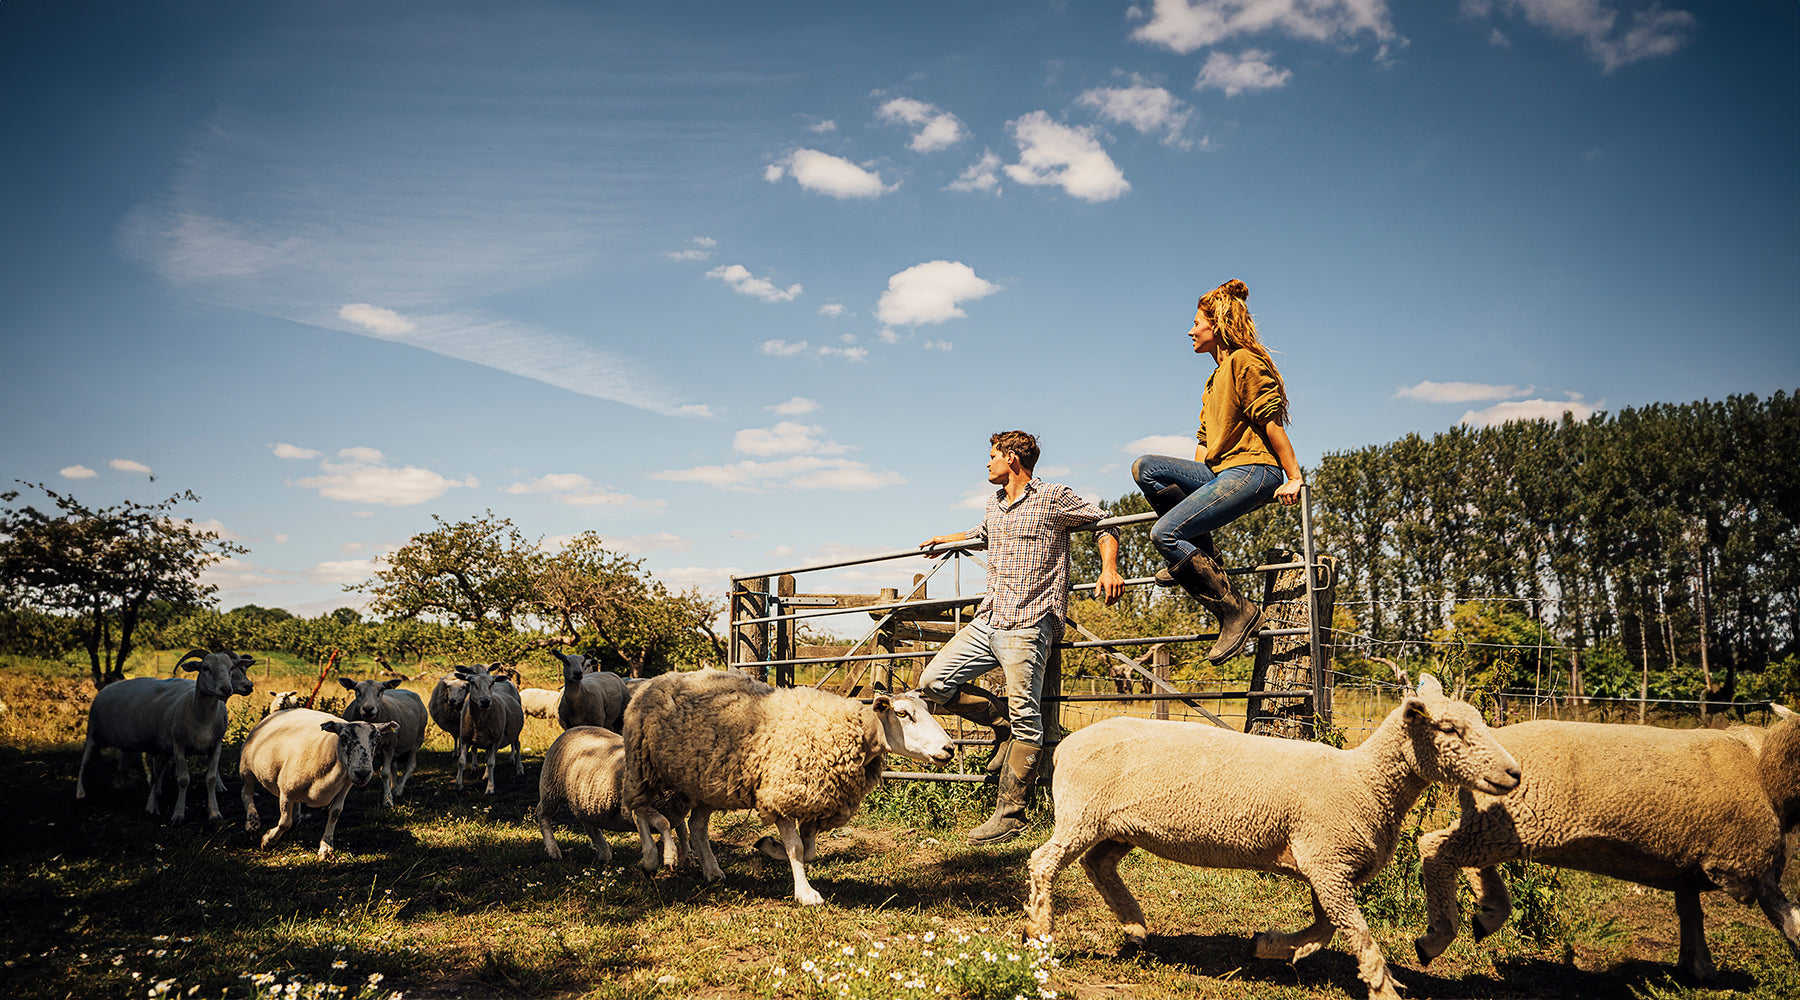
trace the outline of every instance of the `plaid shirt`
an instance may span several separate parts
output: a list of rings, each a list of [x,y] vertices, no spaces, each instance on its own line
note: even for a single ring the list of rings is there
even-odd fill
[[[1055,612],[1058,629],[1067,617],[1070,581],[1069,529],[1092,523],[1108,515],[1065,485],[1047,483],[1035,477],[1012,505],[1006,505],[1004,486],[988,499],[982,523],[964,533],[966,537],[987,542],[986,596],[975,615],[986,618],[991,627],[1006,629],[1032,626],[1047,612]],[[1116,529],[1108,527],[1099,532],[1118,538]]]

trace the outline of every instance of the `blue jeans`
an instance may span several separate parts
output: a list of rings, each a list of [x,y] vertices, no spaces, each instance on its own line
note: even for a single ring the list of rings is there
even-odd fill
[[[1044,674],[1059,630],[1053,611],[1033,625],[1015,629],[996,629],[983,620],[971,621],[942,646],[922,671],[919,686],[921,695],[942,706],[955,698],[959,686],[998,666],[1004,671],[1006,697],[1013,738],[1023,744],[1042,747],[1044,740],[1041,693]]]
[[[1196,543],[1214,530],[1270,502],[1286,478],[1278,466],[1251,465],[1232,467],[1215,475],[1204,463],[1158,455],[1142,455],[1133,463],[1132,474],[1138,486],[1160,516],[1151,529],[1152,543],[1172,566],[1197,549]],[[1173,486],[1186,497],[1177,499]]]

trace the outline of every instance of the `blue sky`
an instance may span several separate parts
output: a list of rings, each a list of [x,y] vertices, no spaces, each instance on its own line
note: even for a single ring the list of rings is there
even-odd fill
[[[1247,0],[1063,3],[148,3],[0,2],[0,331],[0,472],[102,504],[192,489],[205,499],[188,511],[251,549],[212,573],[225,607],[251,602],[311,612],[359,599],[340,590],[417,531],[492,509],[535,538],[596,530],[670,584],[722,592],[729,575],[904,547],[977,518],[988,433],[1019,426],[1042,438],[1041,473],[1099,499],[1126,493],[1134,454],[1189,449],[1208,361],[1185,338],[1197,294],[1237,276],[1287,379],[1300,460],[1475,422],[1800,388],[1800,8],[1789,2]],[[803,579],[802,590],[900,586],[923,560]]]

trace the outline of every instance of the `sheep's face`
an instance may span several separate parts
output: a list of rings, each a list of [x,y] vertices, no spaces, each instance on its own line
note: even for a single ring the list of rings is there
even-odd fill
[[[224,700],[236,693],[234,671],[243,678],[245,687],[243,693],[249,693],[249,682],[239,666],[235,654],[227,653],[209,653],[203,650],[195,650],[184,655],[178,664],[183,671],[197,674],[195,680],[198,691],[205,696]]]
[[[459,674],[467,683],[465,694],[468,706],[484,711],[491,708],[493,699],[492,692],[495,679],[492,675],[485,673]]]
[[[931,714],[924,699],[913,691],[895,695],[881,694],[874,699],[873,708],[879,720],[883,742],[889,751],[914,760],[943,764],[954,758],[954,747],[945,731]]]
[[[379,680],[372,679],[357,681],[346,678],[340,678],[341,685],[354,692],[354,697],[350,705],[342,713],[346,719],[369,722],[376,722],[380,711],[382,695],[387,691],[394,689],[402,683],[399,679]]]
[[[1503,795],[1517,788],[1522,774],[1518,762],[1494,737],[1477,710],[1466,702],[1445,695],[1438,681],[1429,675],[1421,675],[1418,694],[1408,697],[1401,706],[1418,772],[1431,780],[1447,782],[1493,795]]]
[[[270,702],[266,714],[293,708],[304,707],[305,699],[301,697],[297,691],[270,692]]]
[[[377,725],[366,722],[334,722],[321,723],[321,730],[333,733],[337,738],[337,757],[353,785],[361,787],[369,781],[375,770],[376,758],[384,741],[399,728],[396,722],[388,722]]]
[[[253,692],[254,686],[248,675],[248,668],[254,665],[254,659],[246,655],[234,656],[231,668],[231,685],[232,693],[239,696],[248,696]]]

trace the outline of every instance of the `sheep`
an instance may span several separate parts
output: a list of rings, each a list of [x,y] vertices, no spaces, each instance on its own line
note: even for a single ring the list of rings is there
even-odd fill
[[[563,856],[554,838],[552,818],[564,804],[576,817],[594,845],[599,863],[611,861],[611,847],[600,831],[636,832],[638,828],[634,814],[623,806],[624,739],[616,733],[600,727],[582,726],[563,731],[546,751],[540,778],[540,798],[535,811],[549,858],[560,860]],[[685,804],[675,800],[666,800],[655,805],[659,818],[665,818],[665,825],[656,829],[664,838],[684,836],[687,812]]]
[[[242,749],[239,765],[247,832],[256,833],[262,824],[254,801],[257,785],[279,798],[279,824],[261,837],[260,846],[266,850],[297,823],[301,806],[328,807],[327,818],[317,852],[321,859],[333,854],[335,830],[350,788],[367,784],[374,772],[378,743],[393,736],[400,727],[396,722],[371,723],[345,720],[325,712],[302,708],[272,714],[253,727]]]
[[[710,814],[721,809],[751,808],[780,831],[780,845],[766,837],[758,849],[789,862],[798,903],[817,906],[824,898],[808,883],[803,864],[814,856],[816,832],[842,826],[857,812],[864,797],[880,779],[887,752],[942,763],[952,759],[954,747],[917,692],[878,695],[870,705],[810,688],[776,689],[746,676],[716,670],[664,674],[639,687],[627,708],[624,733],[626,748],[625,805],[636,814],[643,851],[642,868],[653,873],[659,865],[652,832],[660,827],[656,801],[675,797],[691,803],[688,836],[707,882],[724,877],[709,841]],[[680,840],[663,839],[662,864],[673,865],[683,861]]]
[[[544,719],[556,718],[561,697],[560,690],[530,687],[520,689],[521,700],[524,712],[528,717]]]
[[[524,717],[517,688],[509,681],[498,678],[484,669],[458,667],[456,675],[468,684],[457,735],[457,763],[455,787],[462,790],[467,749],[488,750],[487,766],[484,774],[487,795],[496,793],[496,760],[500,747],[510,744],[516,775],[524,775],[520,740]]]
[[[597,660],[580,655],[571,655],[551,651],[563,664],[564,683],[557,711],[558,721],[564,729],[585,725],[599,726],[619,733],[630,693],[623,677],[600,668]]]
[[[356,695],[343,712],[344,719],[374,723],[393,721],[399,726],[394,737],[383,742],[383,804],[392,808],[396,796],[404,794],[406,784],[415,769],[427,726],[427,712],[424,702],[416,693],[399,688],[401,679],[357,681],[340,677],[340,683]],[[405,754],[405,771],[395,780],[395,757]]]
[[[195,648],[178,659],[175,669],[195,673],[195,679],[132,678],[108,685],[96,694],[89,711],[87,733],[77,779],[76,799],[85,799],[85,770],[95,747],[113,747],[127,753],[153,754],[154,766],[145,811],[156,816],[163,777],[173,770],[178,791],[171,824],[184,820],[189,780],[187,754],[207,752],[209,760],[205,781],[209,820],[221,819],[216,793],[224,787],[216,769],[229,716],[225,704],[233,694],[248,695],[253,687],[244,669],[254,661],[229,651],[214,653]]]
[[[307,698],[300,695],[298,691],[281,691],[279,692],[270,692],[270,701],[263,713],[264,717],[279,711],[293,708],[306,707]]]
[[[1026,935],[1046,938],[1052,930],[1052,881],[1077,856],[1091,881],[1123,926],[1130,946],[1141,945],[1146,937],[1143,910],[1118,875],[1119,861],[1135,846],[1174,861],[1195,866],[1260,870],[1302,878],[1311,888],[1314,922],[1298,932],[1262,931],[1250,942],[1257,957],[1295,961],[1325,946],[1336,930],[1344,933],[1373,999],[1398,1000],[1396,984],[1354,898],[1353,887],[1373,876],[1390,862],[1405,815],[1428,784],[1441,780],[1501,795],[1519,783],[1519,765],[1494,739],[1475,708],[1445,694],[1437,679],[1422,674],[1417,692],[1407,697],[1361,745],[1352,750],[1274,737],[1249,735],[1197,723],[1117,717],[1085,727],[1063,740],[1055,754],[1053,790],[1057,819],[1052,837],[1030,855]]]
[[[459,762],[462,756],[460,734],[463,706],[467,693],[467,682],[456,672],[464,670],[486,670],[483,665],[478,664],[473,667],[456,666],[436,682],[428,701],[428,714],[433,722],[452,738]]]
[[[1457,869],[1475,869],[1473,931],[1477,939],[1497,931],[1511,915],[1509,892],[1494,866],[1515,859],[1590,872],[1673,892],[1680,931],[1677,970],[1700,981],[1713,978],[1717,972],[1705,940],[1700,892],[1721,888],[1744,904],[1754,900],[1800,959],[1800,915],[1778,885],[1785,865],[1784,835],[1800,823],[1800,720],[1786,719],[1767,729],[1671,730],[1647,726],[1549,721],[1524,722],[1495,729],[1495,736],[1526,768],[1522,787],[1503,800],[1463,790],[1457,820],[1448,828],[1423,834],[1419,841],[1429,926],[1415,943],[1422,965],[1443,952],[1458,933]]]

